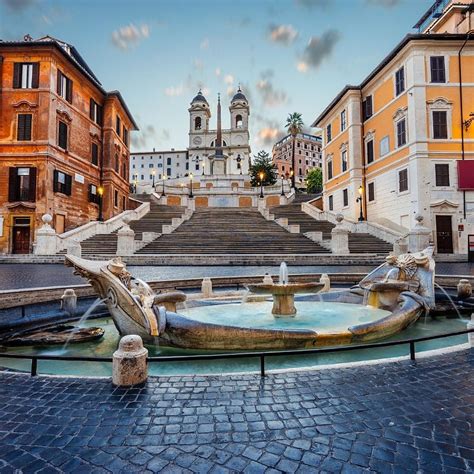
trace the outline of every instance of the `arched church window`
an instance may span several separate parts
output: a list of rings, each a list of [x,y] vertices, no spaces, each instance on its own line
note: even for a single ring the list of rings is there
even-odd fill
[[[195,130],[200,130],[202,125],[201,117],[196,117],[195,120]]]
[[[215,147],[216,142],[214,141],[216,140],[213,140],[210,145],[211,148]],[[227,147],[227,143],[223,140],[222,142],[222,146],[225,147]]]
[[[243,122],[242,115],[238,114],[235,120],[236,120],[235,124],[236,128],[242,128],[243,126]]]

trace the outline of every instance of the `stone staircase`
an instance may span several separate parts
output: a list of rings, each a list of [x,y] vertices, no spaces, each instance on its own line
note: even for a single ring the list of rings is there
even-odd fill
[[[143,218],[135,221],[131,221],[129,225],[135,233],[135,240],[142,240],[142,232],[149,232],[162,233],[162,224],[171,224],[173,218],[180,217],[185,211],[185,207],[173,206],[159,205],[154,198],[149,195],[135,195],[134,198],[142,202],[150,202],[150,212],[146,214]],[[96,255],[104,255],[111,256],[116,254],[117,248],[117,231],[109,234],[98,234],[88,239],[81,242],[82,252],[83,257],[88,257]]]
[[[185,222],[172,233],[163,235],[139,250],[136,254],[187,254],[191,255],[214,254],[274,254],[278,255],[291,254],[330,254],[330,251],[300,234],[291,234],[274,222],[265,220],[263,216],[255,209],[244,208],[197,208],[189,220]]]
[[[277,218],[288,218],[288,224],[298,224],[300,227],[300,233],[303,234],[307,232],[322,232],[323,239],[331,239],[331,230],[336,226],[328,221],[320,221],[316,220],[301,210],[301,204],[315,198],[313,196],[305,194],[297,194],[294,200],[289,204],[280,206],[272,207],[269,212]],[[392,251],[393,245],[370,234],[366,233],[351,233],[349,236],[349,251],[352,253],[366,253],[386,255]]]

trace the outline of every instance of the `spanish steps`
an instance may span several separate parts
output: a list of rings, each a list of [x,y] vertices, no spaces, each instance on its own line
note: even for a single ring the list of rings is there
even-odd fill
[[[301,210],[301,204],[315,197],[304,194],[297,194],[294,200],[289,204],[271,208],[270,211],[276,218],[288,218],[288,224],[298,224],[300,227],[300,233],[303,234],[307,232],[322,232],[323,239],[331,239],[331,230],[336,226],[328,221],[320,221],[316,220]],[[351,233],[349,236],[349,247],[350,253],[363,253],[380,254],[387,255],[392,249],[392,244],[387,242],[367,233]]]

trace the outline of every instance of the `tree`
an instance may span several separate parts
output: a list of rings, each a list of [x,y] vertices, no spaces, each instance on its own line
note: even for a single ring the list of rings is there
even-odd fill
[[[322,172],[321,168],[317,167],[308,171],[306,178],[307,193],[313,194],[316,193],[320,193],[322,190],[322,183],[323,181],[322,176]]]
[[[253,187],[260,185],[260,173],[263,173],[263,186],[272,185],[276,183],[278,176],[278,171],[269,154],[262,150],[256,155],[254,155],[253,163],[250,168],[249,172],[251,179],[251,183]]]
[[[295,190],[296,169],[295,160],[295,144],[297,135],[302,132],[303,127],[302,114],[295,112],[290,114],[289,113],[285,126],[289,134],[291,134],[293,139],[292,148],[292,174],[291,178],[292,182],[292,186]]]

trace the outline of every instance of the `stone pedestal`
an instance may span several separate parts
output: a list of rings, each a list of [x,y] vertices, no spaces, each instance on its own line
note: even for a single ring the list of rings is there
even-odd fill
[[[422,215],[418,215],[414,218],[418,221],[417,222],[416,226],[409,232],[408,237],[408,248],[409,252],[413,253],[421,251],[430,246],[430,243],[432,236],[431,230],[423,226],[422,223],[424,219]]]
[[[267,272],[264,276],[263,281],[263,283],[269,285],[273,285],[274,282],[273,281],[272,277]]]
[[[213,289],[212,282],[210,278],[206,277],[207,278],[203,278],[201,288],[201,290],[203,297],[207,298],[212,297],[213,293]]]
[[[61,298],[61,309],[62,309],[71,316],[75,316],[77,308],[77,296],[74,290],[72,289],[66,289],[63,294]]]
[[[123,337],[120,341],[118,350],[113,353],[113,384],[117,386],[121,386],[125,387],[140,384],[146,382],[147,378],[147,360],[148,350],[143,347],[143,343],[141,337],[137,335],[129,335]]]
[[[399,255],[406,254],[408,251],[408,243],[406,239],[407,238],[399,238],[394,242],[393,247],[393,254],[397,256]]]
[[[331,250],[333,254],[349,254],[348,236],[350,231],[342,225],[343,216],[339,214],[336,217],[337,225],[331,230]]]
[[[126,223],[117,233],[118,238],[117,239],[117,250],[116,255],[121,256],[126,256],[133,255],[135,251],[135,233]]]
[[[74,256],[81,257],[82,250],[81,245],[79,241],[72,239],[67,245],[67,254],[70,255]]]
[[[293,317],[296,313],[296,309],[294,305],[294,294],[273,294],[273,303],[272,314],[276,317]]]
[[[42,217],[43,225],[36,233],[36,244],[34,248],[34,253],[37,255],[55,255],[57,252],[57,246],[58,238],[56,233],[54,229],[50,225],[52,221],[52,216],[48,214],[44,214]]]

